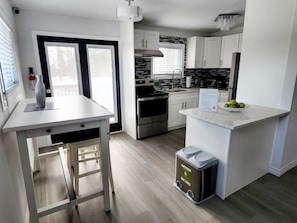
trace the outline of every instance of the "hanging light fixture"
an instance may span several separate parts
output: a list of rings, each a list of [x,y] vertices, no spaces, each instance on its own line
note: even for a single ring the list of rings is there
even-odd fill
[[[126,0],[124,1],[128,1],[128,6],[122,6],[117,8],[116,11],[116,16],[117,20],[127,21],[131,21],[136,22],[141,21],[143,18],[142,13],[142,9],[138,6],[131,6],[131,2],[135,0]]]
[[[222,31],[230,30],[234,25],[234,19],[240,16],[238,15],[240,14],[236,14],[232,13],[230,14],[219,14],[214,21],[215,22],[217,22],[217,28],[218,28]]]

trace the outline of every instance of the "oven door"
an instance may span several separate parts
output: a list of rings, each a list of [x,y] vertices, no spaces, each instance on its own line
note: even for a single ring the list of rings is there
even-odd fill
[[[138,98],[137,101],[137,123],[138,125],[142,125],[150,123],[158,122],[169,119],[168,118],[168,95],[162,95],[164,96],[146,97]]]

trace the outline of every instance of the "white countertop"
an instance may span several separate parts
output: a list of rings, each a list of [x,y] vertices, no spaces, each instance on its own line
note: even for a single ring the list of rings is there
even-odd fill
[[[166,91],[167,92],[170,94],[179,94],[186,93],[199,92],[200,90],[200,88],[176,88],[181,91],[175,91],[171,92],[170,90]],[[228,92],[226,88],[226,90],[218,89],[220,93],[221,92]],[[203,88],[201,89],[205,89],[207,88]]]
[[[5,124],[2,130],[3,132],[16,131],[35,129],[39,128],[52,126],[64,124],[71,124],[79,122],[80,120],[87,121],[96,121],[101,119],[105,119],[113,116],[113,114],[105,108],[99,105],[90,99],[80,95],[79,96],[57,97],[52,97],[46,98],[46,103],[55,103],[54,109],[47,109],[36,111],[24,112],[28,104],[36,103],[36,98],[29,98],[21,100]]]
[[[220,108],[217,109],[217,112],[210,112],[200,111],[199,108],[194,108],[190,109],[180,110],[180,113],[191,117],[196,119],[210,123],[226,128],[233,130],[250,125],[272,118],[283,116],[290,113],[289,111],[272,108],[253,105],[248,104],[244,110],[239,112],[232,112],[226,111]]]

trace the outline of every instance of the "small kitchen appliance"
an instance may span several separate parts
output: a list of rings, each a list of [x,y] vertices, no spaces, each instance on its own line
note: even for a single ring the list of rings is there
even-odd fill
[[[210,154],[201,150],[198,148],[193,146],[189,146],[182,149],[176,152],[176,180],[174,186],[195,204],[199,204],[215,195],[216,185],[217,170],[218,164],[218,159],[214,157]]]
[[[191,76],[187,76],[186,79],[186,88],[190,88],[191,86],[192,77]]]

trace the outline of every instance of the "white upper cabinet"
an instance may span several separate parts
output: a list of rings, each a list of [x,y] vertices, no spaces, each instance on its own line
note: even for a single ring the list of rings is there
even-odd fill
[[[220,60],[220,67],[223,68],[231,68],[232,58],[232,54],[235,52],[239,52],[240,34],[235,34],[233,35],[223,36],[222,39],[221,53]]]
[[[204,37],[201,37],[195,36],[187,39],[187,53],[186,64],[186,68],[190,69],[197,68],[203,68],[204,54]]]
[[[220,37],[207,37],[205,38],[204,51],[204,63],[203,67],[206,68],[219,68],[220,66],[220,62],[221,44],[222,38]]]
[[[221,37],[200,37],[194,36],[196,37],[191,37],[187,39],[187,55],[186,68],[190,69],[193,68],[219,68],[220,66],[220,61],[221,41]]]
[[[159,48],[159,32],[143,30],[135,29],[134,32],[134,48],[137,49],[143,49],[154,50],[158,50]]]
[[[232,56],[233,52],[241,52],[242,37],[242,33],[240,34],[236,34],[220,37],[200,37],[196,36],[187,38],[187,50],[186,67],[187,69],[204,68],[231,68]]]

